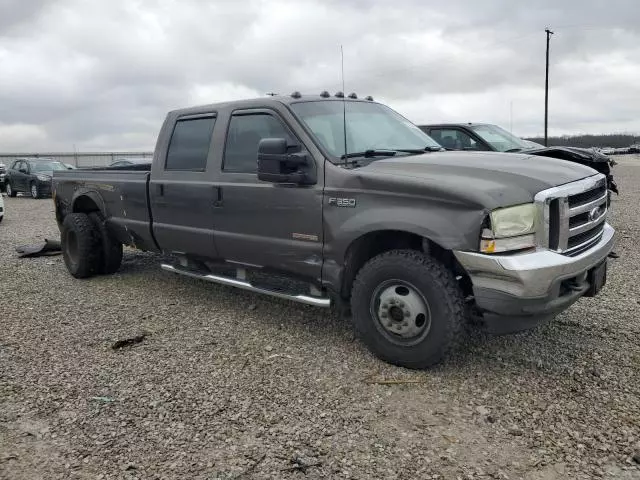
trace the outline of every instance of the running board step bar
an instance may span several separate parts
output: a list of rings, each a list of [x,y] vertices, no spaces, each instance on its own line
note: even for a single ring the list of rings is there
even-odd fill
[[[332,305],[330,299],[325,297],[316,297],[308,295],[292,294],[288,294],[264,288],[256,287],[246,280],[211,274],[212,273],[201,273],[178,266],[166,264],[161,264],[161,268],[166,271],[214,283],[235,287],[256,293],[266,294],[275,297],[309,305],[319,307],[329,308]]]

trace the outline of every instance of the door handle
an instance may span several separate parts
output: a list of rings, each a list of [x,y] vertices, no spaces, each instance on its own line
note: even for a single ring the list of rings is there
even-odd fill
[[[157,184],[156,188],[159,196],[164,196],[164,184]]]
[[[224,202],[223,201],[222,187],[213,187],[216,191],[216,198],[213,203],[214,208],[215,207],[222,207]]]

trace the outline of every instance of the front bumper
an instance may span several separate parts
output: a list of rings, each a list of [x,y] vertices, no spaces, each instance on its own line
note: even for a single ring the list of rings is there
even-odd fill
[[[553,317],[567,308],[590,290],[588,272],[606,260],[614,245],[614,230],[610,225],[605,224],[602,237],[596,245],[579,255],[573,257],[562,255],[547,249],[539,249],[530,253],[507,255],[488,255],[472,252],[456,251],[454,254],[471,279],[476,305],[483,314],[489,329],[494,330],[517,331],[528,328]]]
[[[36,182],[38,187],[39,193],[39,195],[43,197],[47,197],[51,196],[52,190],[52,183],[51,181],[47,181],[37,180]]]

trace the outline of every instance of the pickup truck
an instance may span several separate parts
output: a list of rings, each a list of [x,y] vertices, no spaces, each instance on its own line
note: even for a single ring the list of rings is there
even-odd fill
[[[65,263],[71,275],[80,278],[115,272],[121,263],[123,244],[163,254],[162,270],[269,295],[350,314],[359,337],[375,355],[391,363],[411,368],[425,368],[445,359],[461,339],[471,309],[482,317],[485,328],[502,333],[526,329],[553,318],[583,296],[595,296],[605,284],[608,256],[614,244],[614,229],[607,223],[606,178],[591,168],[544,157],[531,161],[527,155],[486,152],[447,152],[411,122],[385,105],[350,94],[303,96],[296,92],[288,96],[277,96],[180,109],[168,113],[159,134],[151,164],[54,172],[53,195]]]
[[[615,162],[603,153],[595,149],[561,146],[555,146],[547,147],[519,138],[497,125],[480,123],[461,123],[457,124],[443,124],[421,125],[421,129],[448,150],[483,151],[489,151],[513,153],[517,152],[532,156],[541,156],[561,159],[588,166],[605,175],[610,192],[619,193],[618,187],[613,177],[612,168]]]

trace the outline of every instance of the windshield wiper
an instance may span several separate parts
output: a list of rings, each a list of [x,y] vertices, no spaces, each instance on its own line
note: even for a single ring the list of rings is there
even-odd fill
[[[504,153],[514,153],[519,152],[523,150],[522,148],[513,148],[505,151]]]
[[[442,147],[438,146],[427,146],[423,149],[396,149],[396,151],[405,153],[418,154],[427,152],[431,152],[438,151],[442,150]]]
[[[342,159],[355,158],[359,158],[361,157],[366,158],[381,157],[394,156],[398,153],[417,154],[421,154],[423,153],[442,150],[442,147],[434,146],[428,146],[423,149],[397,148],[399,149],[369,149],[364,151],[348,153],[339,157]]]
[[[370,149],[365,151],[348,153],[340,157],[341,159],[354,158],[360,157],[369,158],[381,156],[394,156],[399,150],[383,149]]]

